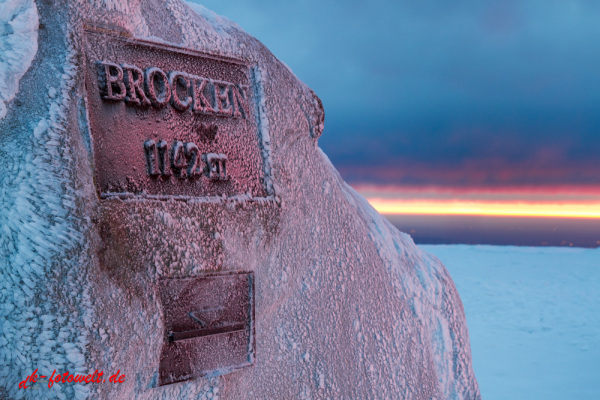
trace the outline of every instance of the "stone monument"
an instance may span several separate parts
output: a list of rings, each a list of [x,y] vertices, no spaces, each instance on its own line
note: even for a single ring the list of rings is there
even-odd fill
[[[324,111],[319,98],[264,46],[233,23],[197,5],[175,0],[7,0],[0,2],[0,156],[0,399],[67,399],[327,399],[480,399],[472,367],[468,335],[462,304],[448,272],[437,259],[418,249],[408,235],[399,232],[344,182],[317,144],[324,127]]]

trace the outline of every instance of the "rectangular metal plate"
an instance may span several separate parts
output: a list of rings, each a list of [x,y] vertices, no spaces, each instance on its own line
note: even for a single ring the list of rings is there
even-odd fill
[[[256,102],[252,70],[242,62],[157,43],[152,43],[89,30],[86,33],[86,88],[90,127],[93,144],[97,188],[102,198],[118,195],[122,197],[149,197],[158,199],[219,196],[232,196],[249,193],[254,197],[264,197],[268,195],[264,185],[264,164],[255,106]]]
[[[164,315],[165,336],[161,352],[159,371],[159,386],[182,381],[210,374],[224,374],[253,364],[254,356],[254,311],[253,272],[236,272],[213,274],[195,278],[175,279],[161,279],[158,287]]]

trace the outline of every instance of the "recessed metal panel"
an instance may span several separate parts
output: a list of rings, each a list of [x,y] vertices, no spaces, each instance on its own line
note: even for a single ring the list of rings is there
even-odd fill
[[[159,284],[159,292],[163,310],[165,331],[159,366],[159,385],[165,385],[198,377],[209,374],[224,374],[253,364],[254,356],[254,319],[253,272],[237,272],[207,275],[200,277],[181,279],[160,279]]]

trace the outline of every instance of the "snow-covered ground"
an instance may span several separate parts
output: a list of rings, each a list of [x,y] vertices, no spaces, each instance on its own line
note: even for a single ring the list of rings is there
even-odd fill
[[[561,399],[600,399],[600,249],[495,246],[481,245],[424,245],[420,247],[437,256],[447,267],[456,285],[464,305],[470,337],[474,368],[484,400],[505,399]]]

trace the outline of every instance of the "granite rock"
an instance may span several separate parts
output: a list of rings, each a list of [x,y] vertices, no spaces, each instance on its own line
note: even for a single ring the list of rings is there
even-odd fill
[[[462,305],[451,277],[439,260],[416,247],[409,235],[399,232],[346,184],[317,144],[323,130],[324,112],[319,98],[262,44],[232,22],[198,6],[175,0],[9,0],[11,12],[0,11],[0,43],[7,57],[0,56],[0,88],[11,87],[0,96],[6,110],[0,116],[0,157],[4,169],[0,177],[0,398],[214,399],[361,399],[480,399],[471,361],[468,332]],[[152,195],[151,178],[123,186],[103,187],[98,177],[107,170],[101,144],[102,116],[90,98],[90,40],[90,29],[108,40],[136,42],[244,66],[249,83],[246,92],[248,127],[238,143],[221,147],[238,155],[228,160],[232,176],[225,191],[209,189],[186,196]],[[241,270],[254,272],[254,365],[226,374],[221,371],[179,383],[160,386],[159,363],[165,340],[165,315],[157,288],[159,279],[196,277],[208,272]],[[106,383],[39,383],[35,388],[19,389],[18,384],[35,370],[44,375],[67,372],[81,374],[103,371]],[[166,108],[135,111],[123,102],[110,105],[147,119],[177,113]],[[107,378],[118,370],[125,375],[124,383],[110,384]],[[234,86],[224,85],[221,90],[234,96]],[[130,143],[113,143],[115,153]],[[253,175],[252,184],[236,178]],[[11,21],[26,21],[9,29]],[[246,156],[254,160],[241,168]],[[141,141],[135,147],[143,158]],[[119,84],[108,83],[118,94]],[[222,111],[232,105],[223,100]]]

